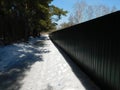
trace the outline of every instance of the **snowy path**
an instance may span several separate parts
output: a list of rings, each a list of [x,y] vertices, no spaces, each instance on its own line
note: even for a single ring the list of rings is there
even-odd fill
[[[4,68],[5,66],[3,66],[0,67],[1,73],[0,75],[6,77],[10,76],[8,73],[14,73],[10,75],[13,75],[17,72],[18,73],[20,74],[17,74],[15,79],[11,79],[16,81],[15,82],[11,82],[12,84],[7,86],[9,87],[6,89],[5,88],[5,87],[0,86],[0,90],[95,90],[99,90],[89,79],[86,75],[83,74],[75,64],[70,61],[67,62],[65,59],[54,45],[50,40],[41,40],[37,39],[32,42],[32,40],[30,45],[25,45],[24,47],[24,44],[20,45],[16,45],[21,47],[18,48],[22,48],[15,51],[18,53],[15,54],[19,55],[20,59],[17,59],[18,56],[13,56],[17,58],[13,58],[17,60],[16,63],[21,60],[22,60],[22,62],[25,62],[26,58],[27,60],[28,58],[27,63],[31,57],[33,61],[34,60],[34,64],[33,62],[29,64],[28,63],[27,64],[25,63],[24,66],[27,65],[27,68],[21,69],[21,67],[14,68],[8,69]],[[77,76],[74,72],[72,66],[76,70],[77,74]],[[2,85],[7,85],[5,81],[4,83],[0,83]],[[0,57],[1,60],[2,59],[7,60],[4,57]],[[0,61],[0,65],[4,64],[3,63],[2,60]],[[5,53],[4,51],[0,51],[0,53]],[[6,80],[10,81],[10,78],[6,79]],[[19,53],[16,51],[18,51],[23,53]],[[16,66],[21,66],[21,64],[20,64]],[[68,62],[73,64],[71,64],[69,65]],[[11,56],[10,58],[12,59],[13,57]],[[0,50],[4,50],[5,49],[0,49]],[[41,59],[39,60],[35,60],[36,59]],[[6,66],[8,65],[10,64],[8,63]],[[10,49],[10,46],[9,48],[6,49]],[[1,77],[0,80],[2,80]],[[47,35],[46,37],[48,38]],[[66,57],[68,58],[67,55]],[[7,72],[4,71],[6,70]],[[42,44],[42,48],[41,46]],[[34,56],[33,54],[34,52]],[[13,63],[12,65],[14,65]],[[7,74],[4,74],[5,73]],[[11,76],[12,77],[14,76]]]

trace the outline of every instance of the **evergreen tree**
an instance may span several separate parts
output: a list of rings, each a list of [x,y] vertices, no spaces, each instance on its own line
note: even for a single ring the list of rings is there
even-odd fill
[[[4,22],[9,24],[5,24],[9,26],[10,27],[6,28],[5,33],[6,33],[10,32],[11,34],[12,35],[8,35],[13,37],[15,36],[15,34],[17,36],[15,37],[21,36],[21,39],[25,34],[25,37],[28,36],[29,33],[31,33],[31,35],[35,36],[39,35],[39,32],[44,31],[52,30],[55,26],[57,24],[54,22],[52,22],[52,16],[56,15],[57,16],[57,20],[59,20],[61,17],[61,15],[66,15],[67,11],[62,10],[64,9],[59,9],[59,8],[53,5],[51,5],[51,2],[54,0],[0,0],[0,16],[5,16],[5,18],[8,19]],[[20,26],[21,22],[23,22],[24,25]],[[20,35],[17,35],[16,34],[16,32],[18,34]],[[17,23],[19,24],[16,24]],[[23,28],[20,28],[21,27]],[[23,30],[20,30],[21,29]]]

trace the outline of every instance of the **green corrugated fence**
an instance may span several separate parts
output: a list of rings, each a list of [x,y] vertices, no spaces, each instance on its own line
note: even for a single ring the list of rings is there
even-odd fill
[[[59,46],[75,61],[76,61],[83,70],[99,85],[100,85],[101,89],[110,90],[120,90],[120,11],[118,11],[113,13],[94,19],[89,21],[73,26],[67,28],[54,32],[49,35],[53,42],[57,44]]]

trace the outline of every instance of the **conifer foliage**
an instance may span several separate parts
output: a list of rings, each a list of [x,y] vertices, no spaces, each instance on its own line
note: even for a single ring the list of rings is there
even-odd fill
[[[66,15],[67,11],[64,11],[64,10],[57,7],[53,5],[51,5],[51,2],[54,0],[0,0],[0,39],[4,39],[4,41],[10,43],[8,42],[12,42],[22,39],[20,40],[24,39],[24,40],[28,38],[30,35],[34,36],[34,37],[39,35],[39,33],[43,31],[47,31],[51,30],[55,28],[56,23],[52,21],[52,16],[57,16],[56,20],[61,18],[61,15]]]

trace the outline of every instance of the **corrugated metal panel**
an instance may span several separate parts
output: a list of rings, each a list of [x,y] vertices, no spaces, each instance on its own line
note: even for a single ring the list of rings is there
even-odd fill
[[[120,11],[113,13],[96,19],[80,24],[55,32],[51,33],[50,36],[51,39],[62,48],[73,58],[74,58],[90,77],[91,77],[100,85],[102,89],[111,90],[120,90],[120,48],[120,32],[117,30],[120,30],[120,25],[119,27],[120,21]]]

